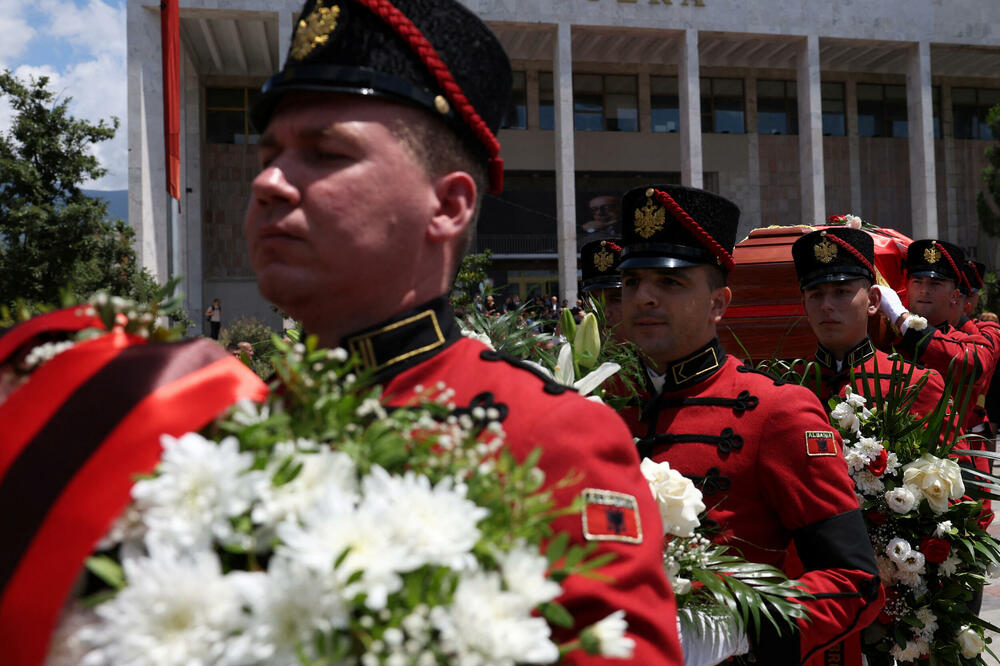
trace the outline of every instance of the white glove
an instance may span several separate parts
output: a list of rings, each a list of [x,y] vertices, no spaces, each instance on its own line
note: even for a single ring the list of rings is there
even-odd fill
[[[699,614],[697,618],[698,626],[689,625],[678,617],[678,630],[683,650],[685,666],[713,666],[731,657],[748,652],[750,648],[748,638],[745,632],[739,629],[731,618]]]
[[[909,312],[903,305],[897,293],[891,288],[881,285],[875,285],[881,294],[880,309],[889,319],[890,323],[895,324],[903,314]]]

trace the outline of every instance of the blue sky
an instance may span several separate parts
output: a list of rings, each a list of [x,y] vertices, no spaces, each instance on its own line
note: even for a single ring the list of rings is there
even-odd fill
[[[0,0],[0,69],[7,68],[20,77],[45,75],[50,78],[50,88],[62,97],[73,97],[70,107],[73,115],[93,121],[116,115],[122,123],[114,140],[97,145],[93,150],[109,173],[98,181],[85,184],[87,188],[108,190],[127,189],[127,92],[125,0]],[[9,127],[11,109],[0,99],[0,132]]]

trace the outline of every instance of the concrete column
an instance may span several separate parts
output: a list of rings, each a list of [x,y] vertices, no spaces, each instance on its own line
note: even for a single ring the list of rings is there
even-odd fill
[[[679,94],[679,107],[681,158],[681,176],[682,184],[693,187],[703,188],[702,130],[701,123],[698,30],[686,29],[682,41],[681,58],[678,70]]]
[[[944,232],[947,238],[958,238],[959,223],[957,213],[957,186],[960,179],[956,157],[956,143],[954,137],[954,123],[952,101],[952,90],[950,84],[943,84],[941,88],[941,129],[945,155],[945,191],[947,214]]]
[[[129,223],[136,232],[136,250],[141,264],[161,283],[166,282],[168,265],[167,250],[167,202],[163,129],[163,94],[160,49],[160,6],[145,6],[136,2],[127,2],[127,19],[128,133],[129,155]]]
[[[555,149],[557,212],[558,267],[561,297],[574,304],[577,297],[577,274],[575,164],[573,95],[573,76],[571,24],[561,23],[556,26],[557,31],[553,67],[555,137]]]
[[[182,97],[181,116],[181,139],[182,143],[180,227],[183,240],[181,270],[184,276],[182,286],[185,296],[185,306],[193,322],[203,325],[203,274],[202,265],[203,247],[202,243],[201,152],[201,87],[199,77],[189,52],[182,45],[181,74]],[[199,327],[191,333],[201,332]]]
[[[640,71],[638,74],[638,97],[639,131],[642,133],[652,133],[651,106],[650,75],[648,71]]]
[[[741,220],[737,236],[737,242],[748,235],[751,230],[761,226],[762,222],[760,195],[760,170],[758,120],[758,101],[756,85],[757,76],[755,71],[744,79],[746,99],[746,107],[748,150],[748,198],[743,203]]]
[[[291,40],[293,28],[293,14],[286,9],[278,12],[278,46],[279,70],[283,67],[286,60]]]
[[[857,92],[856,79],[852,77],[845,82],[845,110],[846,132],[848,140],[849,169],[851,213],[866,219],[866,211],[862,211],[862,189],[860,159],[860,141],[858,133]]]
[[[929,42],[920,42],[909,46],[907,78],[907,97],[912,230],[914,239],[938,237],[936,189],[931,78],[931,59]]]
[[[821,97],[821,80],[818,35],[809,35],[801,42],[798,56],[797,83],[799,126],[799,145],[801,200],[801,223],[816,224],[826,220]]]
[[[539,125],[539,72],[536,70],[528,70],[526,73],[526,129],[538,129]]]

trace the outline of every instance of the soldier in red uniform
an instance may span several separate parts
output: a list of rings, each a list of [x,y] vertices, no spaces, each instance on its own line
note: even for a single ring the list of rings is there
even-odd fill
[[[997,370],[997,363],[1000,358],[1000,327],[997,323],[978,319],[976,313],[980,291],[984,285],[982,276],[985,269],[985,264],[969,260],[962,267],[963,279],[960,284],[959,310],[948,322],[958,330],[969,335],[982,335],[994,351],[993,357],[994,365],[986,368],[978,379],[975,388],[975,399],[966,416],[965,427],[966,431],[985,437],[988,450],[993,450],[993,431],[985,406],[988,393]]]
[[[749,560],[782,567],[793,544],[806,570],[798,580],[816,599],[805,602],[811,617],[780,637],[765,627],[759,640],[750,637],[750,652],[759,664],[800,664],[866,626],[876,617],[884,599],[874,557],[843,456],[840,438],[832,429],[816,396],[805,388],[785,384],[745,366],[725,352],[716,338],[716,327],[733,295],[726,284],[740,211],[731,201],[705,191],[679,186],[636,188],[623,196],[623,311],[625,332],[644,352],[650,383],[638,406],[623,410],[643,456],[668,463],[693,480],[703,492],[709,518],[720,526],[716,541],[732,545]],[[725,652],[734,653],[740,648],[726,640]]]
[[[911,412],[919,418],[932,412],[943,397],[945,388],[942,377],[934,370],[917,370],[908,362],[890,360],[887,354],[875,348],[868,336],[868,319],[878,314],[881,292],[873,286],[876,276],[874,242],[866,231],[845,227],[812,232],[799,238],[792,247],[793,258],[803,296],[804,307],[809,324],[818,340],[817,352],[805,361],[813,361],[819,372],[818,394],[825,405],[829,397],[843,393],[847,385],[870,400],[879,395],[873,382],[879,381],[882,395],[888,394],[890,375],[895,366],[904,376],[909,375],[914,384],[925,374],[926,380],[911,408]]]
[[[621,325],[621,277],[619,266],[621,254],[620,239],[614,239],[593,241],[584,245],[580,252],[580,261],[582,276],[582,291],[604,303],[604,312],[607,328],[613,334]]]
[[[326,346],[342,346],[356,353],[384,387],[385,402],[396,407],[413,403],[414,396],[443,385],[457,408],[473,417],[500,419],[506,432],[506,444],[519,460],[542,448],[541,467],[560,507],[581,499],[583,510],[559,518],[552,527],[569,533],[574,544],[595,544],[595,554],[614,554],[614,561],[600,569],[602,579],[566,579],[562,602],[574,616],[578,630],[622,608],[635,644],[633,664],[678,665],[683,661],[676,628],[676,606],[662,566],[662,526],[627,429],[609,408],[589,401],[474,340],[462,338],[447,299],[451,283],[467,246],[484,189],[500,192],[503,172],[496,132],[508,104],[512,74],[505,52],[491,30],[456,0],[341,0],[333,4],[309,1],[304,6],[284,69],[269,80],[251,115],[260,132],[260,171],[254,180],[245,225],[250,254],[262,294],[297,319]],[[572,664],[604,664],[607,660],[575,649],[566,659]],[[581,480],[569,486],[556,483],[572,472]]]

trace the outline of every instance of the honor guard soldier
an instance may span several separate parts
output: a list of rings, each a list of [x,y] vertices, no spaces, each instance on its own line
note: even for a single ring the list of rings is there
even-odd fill
[[[704,190],[672,185],[636,188],[623,196],[623,312],[625,333],[644,353],[650,383],[639,407],[622,410],[637,439],[640,456],[667,462],[696,483],[703,493],[709,519],[720,526],[716,541],[731,545],[750,561],[783,567],[791,546],[796,546],[805,571],[798,580],[815,598],[804,602],[811,617],[779,636],[765,623],[759,639],[750,638],[750,654],[760,664],[801,664],[869,624],[877,615],[885,597],[840,442],[816,396],[806,388],[784,384],[743,365],[720,347],[715,330],[733,296],[726,283],[740,214],[736,204]],[[737,636],[724,639],[714,654],[722,657],[742,651]]]
[[[918,418],[931,413],[943,398],[945,387],[941,376],[937,371],[914,368],[912,364],[899,360],[890,360],[887,354],[875,348],[868,336],[868,319],[878,314],[881,292],[873,286],[877,277],[873,238],[863,230],[844,227],[811,232],[798,239],[791,248],[807,319],[818,340],[817,351],[805,361],[815,363],[818,368],[820,381],[817,392],[824,406],[832,395],[842,395],[847,385],[870,400],[888,394],[891,372],[895,368],[914,383],[927,375],[910,411]],[[879,381],[881,391],[875,389],[874,381]]]
[[[474,340],[462,337],[447,299],[451,283],[468,245],[484,190],[501,191],[503,170],[496,133],[508,104],[512,75],[507,57],[491,29],[456,0],[308,0],[302,10],[284,68],[267,82],[250,113],[259,132],[260,171],[254,180],[244,227],[261,294],[298,320],[327,347],[341,346],[358,355],[383,387],[386,404],[401,407],[429,388],[445,384],[457,408],[474,414],[480,406],[503,423],[506,445],[519,460],[541,448],[540,465],[560,507],[581,501],[581,511],[558,518],[552,527],[569,533],[573,543],[596,545],[595,553],[615,556],[596,578],[573,577],[565,581],[562,601],[581,629],[623,608],[635,646],[633,664],[682,664],[674,600],[662,566],[661,521],[627,429],[610,409],[589,401]],[[606,659],[575,650],[565,658],[572,664],[604,664]],[[583,479],[578,485],[558,484],[571,472]]]
[[[603,303],[606,324],[609,332],[621,326],[621,276],[619,268],[621,253],[620,239],[594,241],[586,244],[581,248],[580,261],[582,276],[582,291]]]
[[[994,322],[984,321],[975,317],[980,291],[984,285],[982,277],[986,265],[969,260],[962,265],[963,279],[960,283],[959,307],[953,318],[949,318],[949,323],[959,331],[971,335],[982,335],[994,351],[994,366],[985,369],[976,382],[975,391],[975,400],[967,415],[965,426],[967,431],[984,437],[988,440],[992,440],[993,434],[985,407],[986,401],[1000,357],[1000,325]],[[988,441],[989,450],[993,450],[992,441]]]

